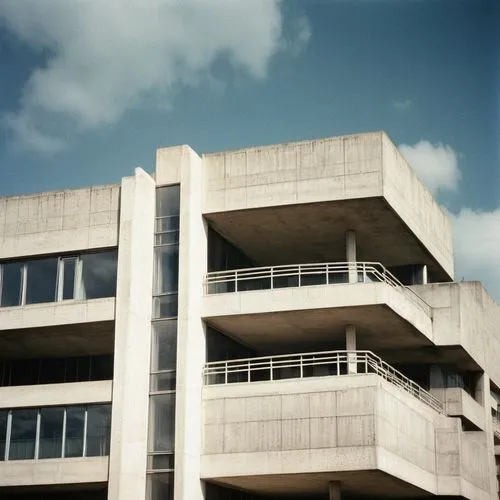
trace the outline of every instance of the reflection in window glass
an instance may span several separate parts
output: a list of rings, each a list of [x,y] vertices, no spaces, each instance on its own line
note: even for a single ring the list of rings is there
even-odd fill
[[[6,307],[11,306],[16,306],[21,304],[22,274],[22,264],[17,262],[13,263],[2,264],[1,269],[2,274],[1,279],[1,289],[0,306]]]
[[[165,295],[153,298],[153,319],[164,318],[171,318],[177,316],[178,306],[178,296],[175,292],[174,294]]]
[[[150,500],[171,500],[174,498],[173,495],[174,475],[172,471],[167,473],[156,473],[148,475],[147,492],[147,498]]]
[[[80,288],[78,298],[81,299],[91,299],[109,297],[115,296],[116,292],[117,254],[116,250],[108,252],[103,252],[92,254],[85,254],[80,257],[82,267]]]
[[[85,407],[67,407],[66,425],[65,450],[64,457],[78,457],[83,455],[83,445],[84,429],[85,411]]]
[[[152,355],[151,370],[155,371],[175,369],[176,365],[177,333],[177,320],[168,320],[166,321],[158,321],[153,324],[153,336]]]
[[[6,440],[7,424],[8,412],[4,410],[0,410],[0,461],[4,461],[5,457]]]
[[[57,458],[62,456],[62,442],[63,430],[64,408],[55,408],[42,408],[40,412],[41,417],[40,426],[40,437],[38,458]]]
[[[9,450],[9,460],[13,460],[34,459],[35,451],[35,445],[38,410],[33,409],[12,410],[12,419],[10,445]]]
[[[88,407],[87,424],[86,456],[104,456],[109,454],[109,442],[111,422],[111,405],[93,405]]]
[[[61,261],[63,277],[62,284],[63,289],[61,298],[64,300],[74,299],[75,280],[76,258],[66,258]]]
[[[56,300],[56,292],[57,274],[58,260],[54,258],[29,261],[27,263],[26,303],[29,304],[52,302]]]
[[[180,185],[169,186],[161,187],[156,189],[156,217],[170,216],[179,215],[180,211]]]
[[[171,452],[174,448],[175,410],[175,394],[173,393],[150,395],[150,431],[150,451],[157,452]]]
[[[179,249],[178,245],[167,245],[169,246],[155,247],[155,294],[160,294],[172,292],[176,292],[178,289],[178,265],[179,257],[178,253]]]

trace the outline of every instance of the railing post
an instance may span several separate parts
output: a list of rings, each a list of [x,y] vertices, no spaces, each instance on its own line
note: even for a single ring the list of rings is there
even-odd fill
[[[247,365],[248,365],[247,370],[248,371],[247,376],[247,381],[250,382],[251,380],[251,371],[250,360],[248,360]]]
[[[235,290],[236,293],[238,290],[238,271],[236,270],[234,274]]]
[[[270,380],[273,381],[273,358],[270,358]]]
[[[270,269],[270,273],[271,287],[269,288],[273,289],[274,287],[274,282],[273,273],[274,275],[273,271],[274,269],[272,266]]]
[[[302,379],[304,378],[303,371],[303,356],[301,353],[300,358],[300,365],[299,363],[300,371],[300,378]]]
[[[229,362],[225,361],[224,378],[225,382],[223,383],[227,384],[228,382],[228,363]]]
[[[362,269],[363,269],[362,274],[363,272],[363,283],[366,283],[366,264],[367,263],[363,262]]]
[[[299,265],[298,268],[298,286],[301,287],[301,265]]]

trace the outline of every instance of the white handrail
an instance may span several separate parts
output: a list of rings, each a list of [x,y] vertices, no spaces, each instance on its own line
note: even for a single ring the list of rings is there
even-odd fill
[[[440,413],[444,413],[444,404],[434,396],[370,351],[326,351],[306,353],[280,355],[211,362],[206,363],[203,372],[205,385],[210,385],[236,383],[245,383],[257,381],[272,381],[290,378],[296,378],[300,379],[319,376],[336,376],[348,374],[348,365],[355,364],[357,373],[374,373],[396,386],[404,390]],[[324,367],[327,371],[321,374],[315,367]]]
[[[421,307],[428,315],[432,317],[432,307],[426,302],[411,288],[403,284],[380,263],[376,262],[332,262],[328,263],[297,264],[247,268],[232,270],[211,272],[206,274],[204,285],[206,294],[214,294],[256,290],[307,286],[312,284],[329,285],[349,282],[349,271],[357,273],[363,283],[377,281],[386,283],[404,293],[406,297]],[[309,276],[309,283],[306,281]]]

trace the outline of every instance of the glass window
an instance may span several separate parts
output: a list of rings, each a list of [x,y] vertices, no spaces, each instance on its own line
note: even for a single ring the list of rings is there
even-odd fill
[[[105,456],[109,454],[111,419],[111,405],[93,405],[88,407],[87,424],[86,456]]]
[[[22,275],[22,270],[23,266],[22,263],[17,262],[13,263],[1,264],[1,289],[0,306],[4,307],[13,306],[21,305]]]
[[[148,464],[147,468],[150,470],[174,470],[174,454],[152,454],[148,456]]]
[[[82,266],[80,288],[78,296],[79,299],[90,299],[116,296],[117,251],[114,251],[82,255],[80,258]]]
[[[74,297],[75,280],[76,258],[72,257],[73,258],[68,258],[62,259],[61,263],[62,277],[62,292],[61,299],[64,300],[73,299]]]
[[[113,355],[102,355],[100,356],[94,356],[90,359],[91,363],[90,376],[90,380],[108,380],[113,378]]]
[[[39,380],[39,369],[40,361],[35,359],[36,360],[13,360],[11,364],[11,370],[10,385],[14,386],[19,385],[28,385],[37,384]]]
[[[60,383],[65,382],[66,370],[66,359],[43,359],[41,363],[40,370],[40,377],[39,382],[42,384]]]
[[[150,437],[150,451],[157,452],[169,452],[173,450],[175,438],[174,434],[175,424],[175,393],[167,393],[150,396]]]
[[[166,318],[171,318],[177,316],[178,306],[178,296],[175,292],[174,294],[165,295],[153,298],[153,319]]]
[[[65,452],[64,457],[79,457],[83,456],[84,420],[85,422],[85,407],[81,406],[81,407],[76,406],[67,408],[66,421]]]
[[[167,473],[154,473],[148,475],[147,488],[147,496],[146,496],[148,500],[171,500],[175,497],[173,495],[174,475],[172,471]]]
[[[179,215],[180,211],[180,185],[169,186],[161,187],[156,189],[156,217]]]
[[[52,258],[30,261],[27,262],[26,304],[30,304],[52,302],[56,300],[56,289],[57,277],[58,259]]]
[[[62,456],[62,441],[63,431],[64,409],[55,407],[53,408],[42,408],[40,411],[41,422],[40,420],[40,437],[38,458],[57,458]]]
[[[34,409],[23,409],[21,410],[13,410],[12,414],[11,435],[9,449],[9,460],[13,460],[34,459],[37,421],[38,410]]]
[[[0,410],[0,461],[4,461],[5,457],[6,440],[7,426],[8,412],[5,410]]]
[[[172,292],[176,292],[178,289],[178,267],[179,257],[178,253],[179,249],[178,245],[167,245],[169,246],[155,247],[155,294],[162,294]]]
[[[151,370],[155,371],[175,369],[176,365],[177,335],[177,320],[166,320],[153,323],[153,337]]]

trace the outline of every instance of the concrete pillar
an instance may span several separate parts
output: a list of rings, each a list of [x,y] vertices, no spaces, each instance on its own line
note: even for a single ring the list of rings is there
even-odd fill
[[[493,428],[490,397],[491,397],[490,384],[489,376],[485,373],[481,373],[477,381],[475,389],[475,400],[483,406],[485,419],[485,432],[489,471],[488,475],[489,479],[489,486],[490,492],[496,499],[498,484],[496,474],[495,452]]]
[[[428,270],[427,265],[423,265],[422,270],[422,284],[428,284]]]
[[[329,500],[341,500],[341,495],[340,482],[330,482],[329,485]]]
[[[346,231],[346,262],[351,263],[356,263],[356,235],[355,231]],[[352,269],[349,266],[349,283],[358,283],[358,276],[357,271],[355,266],[353,266]]]
[[[114,371],[113,383],[108,496],[109,500],[133,500],[145,498],[148,424],[150,350],[151,328],[153,249],[155,206],[155,182],[143,169],[136,169],[135,176],[123,179],[121,189],[118,261],[118,274],[116,300]]]
[[[206,342],[204,325],[202,321],[203,281],[207,268],[207,232],[202,213],[202,186],[203,163],[201,159],[193,150],[186,146],[182,146],[180,173],[180,200],[179,290],[176,405],[174,500],[202,500],[204,496],[204,488],[200,476],[200,456],[202,452],[202,394],[203,382],[201,374],[205,361]]]
[[[346,351],[356,351],[356,327],[353,325],[346,325]],[[348,354],[348,374],[353,374],[357,373],[357,369],[356,356],[352,354]]]

